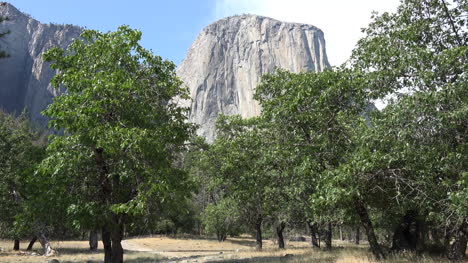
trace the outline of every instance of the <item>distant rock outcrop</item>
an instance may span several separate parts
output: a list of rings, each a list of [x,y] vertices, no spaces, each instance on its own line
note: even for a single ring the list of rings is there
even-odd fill
[[[31,120],[45,126],[47,122],[46,118],[39,113],[51,102],[52,97],[56,96],[59,92],[50,85],[50,81],[55,72],[43,60],[41,54],[45,51],[54,46],[58,46],[63,48],[69,45],[73,39],[78,37],[82,29],[76,26],[66,25],[42,24],[29,16],[21,12],[13,6],[4,2],[0,2],[0,17],[7,17],[8,20],[0,23],[0,32],[10,31],[11,32],[0,39],[0,50],[6,51],[9,56],[8,58],[0,59],[0,107],[10,112],[15,112],[20,113],[26,108],[29,112]]]
[[[190,121],[200,125],[198,134],[212,141],[215,136],[215,122],[219,113],[228,115],[239,114],[244,117],[250,117],[259,115],[261,110],[259,104],[253,99],[254,89],[260,81],[263,74],[272,72],[277,68],[282,68],[292,72],[313,71],[322,71],[329,66],[326,53],[324,35],[320,29],[311,25],[281,22],[270,18],[253,15],[243,15],[222,19],[204,28],[190,48],[186,57],[177,70],[177,74],[189,88],[192,100],[191,105]]]
[[[281,22],[270,18],[252,15],[241,15],[219,20],[203,29],[190,48],[186,57],[177,70],[177,74],[189,88],[192,100],[191,105],[190,121],[200,125],[199,134],[211,141],[215,138],[215,122],[219,113],[230,115],[241,114],[244,118],[258,115],[261,110],[258,103],[253,100],[254,89],[258,84],[263,74],[272,72],[279,67],[293,72],[310,71],[322,71],[329,66],[326,54],[323,32],[314,26],[302,24]],[[0,38],[0,49],[8,53],[10,57],[0,60],[0,108],[18,113],[27,108],[31,120],[45,126],[48,119],[40,113],[51,101],[53,97],[61,93],[49,84],[55,72],[43,60],[41,54],[54,46],[65,48],[81,33],[82,28],[70,25],[43,24],[20,11],[10,4],[0,1],[0,17],[8,17],[7,21],[0,22],[0,32],[10,31],[10,33]]]

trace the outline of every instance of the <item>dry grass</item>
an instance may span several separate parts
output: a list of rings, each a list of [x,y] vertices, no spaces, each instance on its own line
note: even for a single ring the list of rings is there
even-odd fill
[[[95,252],[89,251],[89,246],[87,241],[55,241],[51,242],[52,247],[59,252],[57,256],[48,257],[40,256],[41,250],[41,246],[37,241],[32,252],[39,255],[31,255],[31,251],[24,251],[28,244],[28,241],[21,241],[22,250],[18,251],[12,251],[13,242],[9,240],[0,240],[0,248],[2,248],[6,251],[0,253],[0,263],[13,262],[45,263],[52,259],[56,259],[63,263],[83,263],[88,261],[97,262],[102,262],[104,253],[102,248]],[[125,262],[134,263],[139,263],[160,262],[164,257],[160,255],[146,252],[136,252],[126,251],[124,256]]]
[[[311,249],[307,242],[287,242],[285,250],[278,250],[273,242],[266,240],[264,244],[264,250],[260,252],[254,250],[255,241],[250,237],[231,238],[224,242],[220,243],[214,240],[189,238],[179,239],[164,237],[147,237],[124,240],[123,244],[125,251],[125,262],[136,263],[165,262],[219,262],[232,263],[236,262],[243,263],[263,262],[314,263],[375,263],[371,256],[365,244],[357,246],[352,243],[337,241],[333,244],[338,246],[331,251],[317,250]],[[52,242],[52,246],[59,252],[59,256],[47,258],[40,256],[33,256],[24,251],[16,252],[11,250],[13,242],[0,240],[0,248],[7,250],[0,253],[0,262],[19,262],[44,263],[51,259],[56,258],[62,263],[72,263],[92,261],[97,262],[102,262],[104,251],[90,252],[86,241],[72,241]],[[421,257],[408,253],[391,256],[383,263],[448,263],[449,261],[441,258]],[[40,252],[40,245],[36,243],[34,250]],[[27,245],[27,241],[21,243],[24,249]]]

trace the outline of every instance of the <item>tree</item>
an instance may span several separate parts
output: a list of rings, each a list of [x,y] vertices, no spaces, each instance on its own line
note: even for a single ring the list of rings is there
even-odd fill
[[[363,112],[366,106],[366,102],[363,90],[363,79],[359,72],[345,69],[336,69],[318,73],[305,73],[295,74],[280,70],[275,74],[265,76],[256,92],[256,96],[263,108],[263,117],[268,121],[274,123],[275,133],[282,139],[283,150],[288,151],[293,160],[290,173],[293,178],[289,191],[293,200],[297,200],[302,203],[311,231],[312,240],[316,239],[317,221],[328,221],[325,241],[327,248],[331,248],[331,238],[330,223],[336,219],[332,207],[326,205],[324,210],[319,211],[314,208],[314,201],[311,197],[318,191],[323,192],[334,191],[329,188],[323,189],[319,187],[321,177],[338,166],[344,159],[347,153],[353,149],[353,145],[349,138],[355,121],[362,119],[359,114]],[[313,242],[314,247],[319,245]]]
[[[4,58],[9,56],[8,55],[5,51],[1,50],[0,51],[0,58]],[[10,33],[9,29],[8,31],[2,32],[0,32],[0,38]],[[7,17],[0,17],[0,23],[5,22],[3,21],[7,21],[10,19]],[[1,2],[0,5],[2,5]]]
[[[207,233],[212,234],[216,234],[218,241],[222,242],[226,240],[228,234],[233,233],[239,228],[239,212],[238,205],[235,201],[227,198],[221,200],[216,204],[213,203],[207,206],[203,213],[203,223],[205,227]]]
[[[0,209],[2,212],[0,216],[0,229],[2,237],[15,238],[14,250],[19,250],[19,238],[23,237],[25,233],[30,233],[17,227],[18,223],[17,217],[23,212],[30,196],[28,184],[35,168],[42,158],[44,146],[40,141],[39,133],[32,129],[24,113],[17,117],[8,114],[0,110]]]
[[[386,181],[388,185],[401,186],[394,192],[397,197],[409,196],[414,200],[405,199],[409,209],[417,208],[424,214],[429,215],[426,219],[440,224],[453,238],[453,244],[447,253],[451,259],[459,259],[464,256],[468,235],[468,213],[460,201],[466,198],[466,164],[462,156],[466,155],[467,115],[466,111],[467,85],[466,67],[468,60],[467,2],[463,0],[448,1],[442,0],[404,0],[395,14],[384,13],[380,16],[374,16],[374,20],[364,32],[367,36],[359,41],[349,65],[369,73],[367,82],[369,94],[373,97],[381,99],[390,94],[394,99],[389,101],[390,105],[371,124],[371,134],[360,142],[366,142],[368,147],[360,154],[361,162],[365,162],[372,174],[380,176],[381,182]],[[369,145],[369,139],[376,142]]]
[[[43,113],[51,118],[50,127],[63,131],[63,135],[54,136],[47,149],[47,157],[41,164],[37,173],[46,183],[45,196],[52,197],[48,203],[63,202],[77,227],[93,218],[101,229],[106,262],[123,262],[123,250],[121,244],[125,225],[132,222],[132,217],[143,213],[152,200],[169,200],[174,192],[180,191],[184,185],[186,174],[173,166],[176,154],[183,149],[191,131],[191,125],[186,122],[186,109],[177,106],[177,98],[187,98],[186,90],[181,87],[181,82],[175,75],[173,63],[153,55],[138,44],[142,33],[122,25],[116,32],[101,33],[93,30],[84,30],[80,39],[75,40],[65,51],[55,47],[45,53],[44,57],[58,73],[52,80],[53,86],[66,88],[67,92],[53,101]]]
[[[282,209],[286,211],[282,205],[281,183],[285,176],[278,171],[276,162],[280,157],[274,155],[274,145],[270,139],[272,134],[268,132],[267,125],[261,118],[242,119],[240,116],[219,116],[217,124],[218,137],[202,155],[198,162],[199,169],[204,170],[209,177],[211,200],[216,207],[225,199],[234,200],[238,205],[240,217],[255,234],[257,250],[262,250],[262,229],[265,219],[274,215],[276,211]],[[281,239],[284,227],[282,227],[279,235]]]

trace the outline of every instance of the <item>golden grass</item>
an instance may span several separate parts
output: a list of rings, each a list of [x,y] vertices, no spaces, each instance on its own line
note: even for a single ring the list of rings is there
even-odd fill
[[[58,255],[49,257],[46,257],[38,255],[31,255],[31,251],[25,251],[29,241],[21,241],[21,251],[12,251],[13,243],[11,240],[0,240],[0,248],[2,248],[6,251],[0,253],[0,262],[3,263],[12,262],[45,263],[49,260],[56,259],[63,263],[83,263],[88,261],[97,262],[102,262],[104,257],[103,250],[101,249],[95,252],[89,251],[89,246],[87,241],[52,241],[51,244],[54,250],[58,251]],[[158,254],[143,252],[136,252],[126,251],[124,258],[125,262],[135,263],[160,262],[164,257]],[[42,249],[38,241],[33,248],[33,253],[40,254]],[[102,248],[101,244],[98,245]]]
[[[219,242],[209,239],[184,238],[180,239],[156,236],[157,237],[149,237],[128,239],[123,241],[123,246],[126,251],[124,256],[125,262],[130,263],[166,262],[176,260],[185,260],[181,262],[224,262],[228,263],[241,262],[257,262],[320,263],[375,263],[365,244],[357,245],[351,243],[339,241],[334,241],[335,248],[331,251],[312,249],[307,242],[287,242],[284,250],[277,249],[275,244],[269,240],[264,240],[264,251],[254,251],[255,241],[249,237],[230,238],[224,242]],[[11,250],[13,244],[12,241],[0,240],[0,245],[5,251],[0,253],[0,262],[20,262],[43,263],[56,257],[61,263],[72,263],[92,261],[101,263],[103,259],[103,253],[102,248],[96,252],[88,251],[88,241],[56,241],[51,244],[59,253],[57,256],[48,258],[41,256],[33,256],[24,251],[17,252]],[[383,263],[448,263],[449,261],[439,257],[416,256],[410,253],[391,256]],[[21,243],[23,250],[29,244],[25,241]],[[36,243],[34,250],[40,252],[40,245]]]

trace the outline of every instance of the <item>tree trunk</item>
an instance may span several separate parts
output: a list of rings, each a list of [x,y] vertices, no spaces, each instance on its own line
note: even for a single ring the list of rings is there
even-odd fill
[[[465,218],[464,222],[462,223],[460,227],[455,233],[455,238],[454,242],[450,245],[447,255],[450,260],[461,260],[466,256],[466,252],[468,237],[468,218]]]
[[[359,224],[356,228],[355,243],[356,244],[360,244],[360,228]]]
[[[362,224],[365,229],[370,247],[373,254],[376,258],[378,260],[385,258],[385,256],[377,240],[372,223],[369,217],[364,201],[360,199],[355,199],[355,206],[357,214],[358,214]]]
[[[14,243],[13,250],[18,251],[20,248],[20,240],[16,239],[15,238]]]
[[[320,248],[320,246],[317,239],[317,227],[316,223],[311,222],[313,221],[308,220],[307,223],[309,228],[311,239],[311,244],[313,248]]]
[[[38,236],[38,239],[43,249],[44,255],[45,256],[49,256],[54,254],[55,252],[50,245],[49,239],[48,239],[44,233],[40,233]]]
[[[90,250],[92,251],[96,251],[98,248],[98,234],[96,230],[91,230],[89,234],[89,242]]]
[[[285,244],[283,235],[283,231],[286,225],[285,222],[281,222],[276,228],[276,229],[278,244],[279,249],[283,249],[285,248]]]
[[[111,236],[110,232],[107,227],[103,227],[102,230],[102,242],[103,244],[105,257],[104,258],[104,263],[112,263],[112,253]]]
[[[255,225],[256,235],[256,250],[258,250],[258,251],[262,250],[262,230],[261,228],[263,219],[261,215],[257,218]]]
[[[121,242],[123,238],[123,224],[122,224],[120,219],[117,219],[117,223],[114,228],[111,232],[112,250],[112,263],[123,263],[123,249],[121,243]]]
[[[27,251],[31,251],[34,245],[37,240],[37,236],[34,236],[31,240],[27,248]]]
[[[408,210],[401,220],[399,224],[396,228],[393,235],[392,240],[392,249],[397,251],[406,250],[415,251],[417,247],[419,239],[420,233],[420,223],[417,219],[417,212],[412,210]]]
[[[326,246],[326,250],[331,250],[332,248],[332,224],[330,223],[327,224],[327,229],[325,231],[325,239],[324,241]]]

